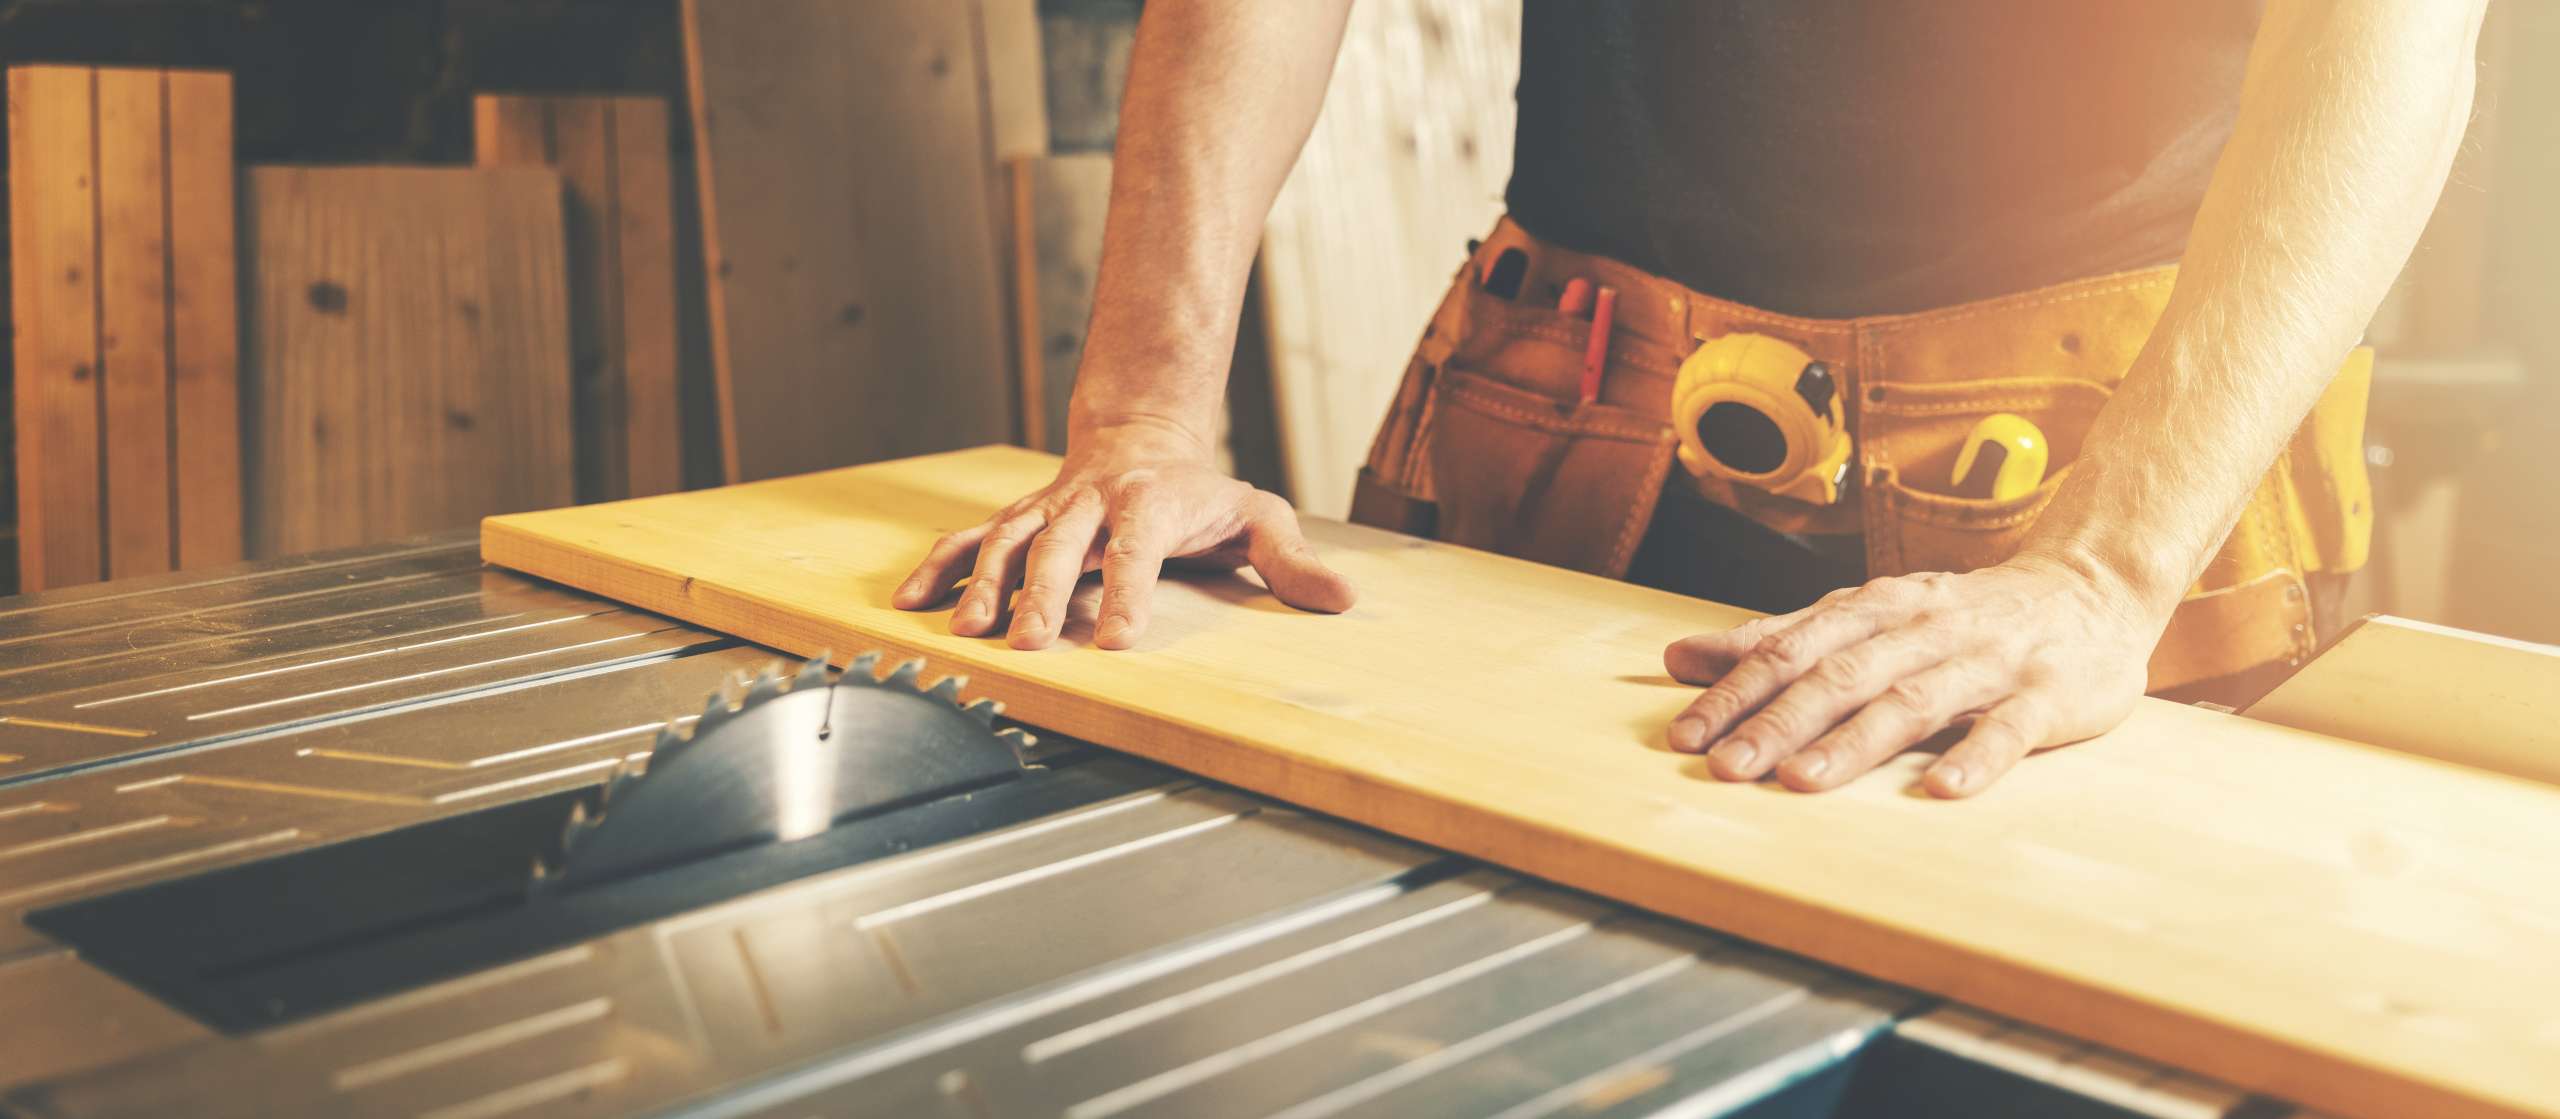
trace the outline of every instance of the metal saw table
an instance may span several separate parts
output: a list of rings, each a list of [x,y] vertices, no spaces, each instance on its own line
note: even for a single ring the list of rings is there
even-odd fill
[[[519,898],[487,883],[520,874],[574,800],[647,753],[660,727],[776,658],[768,651],[479,564],[473,538],[456,536],[0,600],[0,1116],[976,1116],[1345,1115],[2279,1118],[2289,1106],[1221,787],[1096,747],[1052,741],[1022,779],[623,883],[574,923],[518,921]],[[432,916],[351,924],[347,912],[405,913],[435,898]]]

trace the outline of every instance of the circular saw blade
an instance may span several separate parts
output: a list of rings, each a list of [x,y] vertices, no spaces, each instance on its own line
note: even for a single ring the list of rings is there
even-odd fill
[[[607,787],[601,811],[574,813],[562,836],[556,861],[536,862],[537,885],[554,890],[611,880],[748,846],[804,838],[841,822],[981,787],[1019,774],[1027,736],[992,726],[998,707],[991,700],[960,706],[961,677],[947,677],[928,690],[918,687],[922,661],[908,661],[883,680],[873,678],[877,657],[865,655],[839,676],[830,675],[823,655],[788,679],[768,670],[733,703],[727,694],[714,695],[687,734],[670,723],[637,776],[617,775]]]

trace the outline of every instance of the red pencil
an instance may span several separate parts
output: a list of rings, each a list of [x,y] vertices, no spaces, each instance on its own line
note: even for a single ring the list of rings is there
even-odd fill
[[[1610,286],[1602,286],[1598,289],[1592,314],[1590,334],[1586,349],[1580,397],[1582,402],[1588,404],[1598,399],[1610,344],[1617,292]]]

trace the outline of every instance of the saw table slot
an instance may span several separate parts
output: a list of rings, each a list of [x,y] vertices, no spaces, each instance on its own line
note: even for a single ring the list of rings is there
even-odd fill
[[[220,1031],[237,1032],[290,1021],[576,944],[586,939],[836,868],[986,831],[1161,784],[1170,776],[1152,765],[1115,757],[1098,757],[993,786],[846,823],[801,840],[746,848],[571,892],[542,894],[530,890],[532,857],[555,846],[573,804],[593,794],[582,787],[204,874],[71,903],[27,915],[29,925],[79,950],[84,957]]]
[[[392,551],[371,548],[325,552],[240,567],[227,575],[209,578],[202,573],[178,573],[31,595],[12,608],[0,611],[0,644],[230,606],[287,601],[421,575],[479,568],[479,559],[467,545],[440,542]]]

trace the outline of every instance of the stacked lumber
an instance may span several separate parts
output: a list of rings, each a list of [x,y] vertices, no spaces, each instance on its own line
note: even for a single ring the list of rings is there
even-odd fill
[[[682,7],[702,204],[714,373],[721,408],[723,473],[731,479],[763,478],[1013,437],[1015,401],[1001,264],[999,143],[1028,144],[1046,129],[1024,105],[1039,92],[1038,80],[1022,81],[1031,5],[1023,0],[878,0],[686,0]]]
[[[475,99],[476,164],[483,167],[532,166],[556,169],[565,187],[578,498],[584,502],[667,493],[683,487],[683,443],[679,413],[676,272],[667,108],[661,99],[642,96],[480,96]]]
[[[231,79],[226,74],[183,70],[28,65],[8,74],[19,560],[22,589],[33,590],[230,562],[243,554],[236,340]]]
[[[573,499],[569,337],[561,178],[545,168],[275,167],[254,168],[247,178],[242,237],[251,257],[244,355],[249,377],[250,538],[255,555],[274,556],[466,526],[485,515],[564,504]]]

